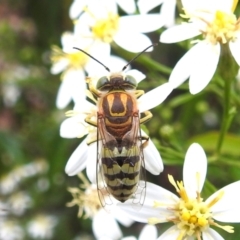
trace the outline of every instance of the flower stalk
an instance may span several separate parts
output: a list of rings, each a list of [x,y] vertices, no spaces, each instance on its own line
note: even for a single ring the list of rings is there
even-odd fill
[[[231,89],[232,83],[235,78],[237,74],[238,67],[230,52],[228,44],[222,44],[221,47],[221,55],[219,65],[219,73],[224,82],[224,92],[223,115],[222,120],[219,137],[218,140],[216,150],[217,155],[220,155],[221,150],[224,140],[224,138],[230,126],[235,113],[234,109],[231,108]]]

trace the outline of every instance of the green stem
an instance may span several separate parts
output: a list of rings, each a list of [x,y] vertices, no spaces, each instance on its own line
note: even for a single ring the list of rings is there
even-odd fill
[[[231,53],[227,44],[223,45],[221,45],[221,55],[219,65],[219,73],[224,82],[224,93],[223,114],[221,127],[216,149],[217,156],[218,155],[220,155],[221,150],[224,140],[224,138],[227,132],[234,115],[235,112],[230,109],[231,97],[231,85],[233,80],[234,80],[237,73],[237,69],[238,69],[237,65],[231,54]]]
[[[231,85],[231,81],[228,81],[228,79],[225,79],[224,94],[224,100],[223,111],[223,115],[219,138],[218,139],[217,148],[216,150],[218,155],[220,154],[221,148],[223,144],[224,138],[229,126],[229,119],[230,101],[230,95]]]

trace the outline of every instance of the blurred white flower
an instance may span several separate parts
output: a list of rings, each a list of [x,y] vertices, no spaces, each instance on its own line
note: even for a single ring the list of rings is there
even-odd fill
[[[62,82],[57,95],[56,104],[59,109],[61,109],[67,106],[72,99],[75,104],[80,103],[80,104],[85,100],[86,96],[85,92],[86,90],[86,83],[85,79],[87,74],[101,74],[104,70],[103,66],[85,54],[85,53],[73,48],[77,47],[83,50],[105,64],[110,63],[106,66],[111,69],[113,68],[115,69],[118,65],[123,66],[127,63],[122,59],[115,56],[108,55],[104,48],[99,48],[99,46],[91,43],[91,41],[78,38],[71,33],[65,32],[62,36],[61,40],[62,42],[62,51],[59,47],[55,46],[52,47],[52,54],[51,58],[53,63],[51,70],[51,74],[57,74],[62,72],[61,78]]]
[[[11,220],[1,219],[0,219],[0,239],[3,240],[24,240],[24,231],[17,223]]]
[[[158,238],[159,240],[172,239],[183,239],[190,240],[194,239],[213,240],[220,240],[224,239],[211,227],[218,227],[230,233],[234,232],[232,226],[226,226],[218,224],[215,220],[222,222],[240,222],[240,210],[239,205],[240,199],[240,195],[236,193],[240,187],[240,181],[235,182],[217,191],[204,201],[201,197],[201,191],[205,180],[207,169],[207,159],[204,151],[200,145],[194,142],[189,148],[186,154],[183,169],[183,182],[175,181],[173,177],[169,174],[169,181],[175,188],[180,197],[161,187],[151,183],[147,183],[146,199],[141,211],[137,212],[132,208],[130,203],[119,204],[120,208],[125,211],[128,215],[130,217],[136,221],[145,222],[152,224],[167,222],[171,222],[175,225],[171,227]]]
[[[174,25],[175,23],[175,18],[176,4],[176,0],[150,0],[152,1],[146,0],[138,0],[138,3],[137,3],[139,10],[141,14],[145,14],[156,7],[160,5],[161,5],[161,8],[160,13],[162,17],[162,26],[169,27]]]
[[[85,122],[86,117],[90,117],[93,119],[97,119],[97,106],[85,100],[80,106],[75,106],[74,111],[70,111],[66,114],[71,117],[67,119],[61,124],[60,133],[61,137],[71,138],[78,137],[80,138],[87,134],[87,136],[73,153],[68,161],[65,169],[66,173],[70,176],[76,175],[86,167],[88,177],[92,182],[96,182],[96,168],[97,144],[96,142],[97,128],[92,126]],[[139,112],[142,113],[161,104],[167,97],[171,93],[172,89],[171,84],[166,83],[137,98]],[[147,147],[143,149],[144,155],[146,160],[145,163],[145,168],[153,174],[158,175],[163,169],[162,160],[160,156],[158,151],[150,139]],[[136,70],[130,70],[126,74],[134,77],[138,83],[146,77],[142,73]],[[142,131],[143,136],[147,135]]]
[[[3,99],[5,106],[10,107],[14,106],[18,99],[21,93],[20,88],[14,83],[6,83],[2,85],[2,91]]]
[[[29,234],[32,238],[41,239],[48,239],[52,238],[53,234],[54,228],[57,224],[57,218],[53,216],[40,214],[42,215],[38,215],[28,223],[27,230]]]
[[[94,184],[90,184],[84,176],[83,174],[79,174],[79,178],[84,182],[80,184],[80,188],[68,188],[69,192],[73,195],[73,200],[66,205],[70,207],[77,205],[79,207],[78,216],[79,217],[89,218],[92,219],[92,230],[97,240],[103,237],[106,237],[112,240],[117,240],[122,237],[122,233],[120,227],[118,226],[118,222],[127,227],[128,227],[134,222],[130,219],[113,203],[108,210],[103,209],[100,203],[97,191],[97,186]]]
[[[228,44],[230,50],[232,55],[238,64],[240,66],[240,21],[233,13],[236,7],[238,1],[234,0],[223,1],[225,0],[212,0],[211,1],[205,0],[183,0],[182,2],[185,13],[186,14],[181,17],[190,19],[188,23],[185,22],[180,25],[170,28],[163,32],[160,38],[160,42],[167,43],[172,43],[181,41],[195,37],[199,35],[203,36],[203,40],[195,40],[194,43],[196,43],[179,61],[174,68],[170,76],[169,82],[173,84],[175,88],[182,84],[185,80],[189,78],[189,88],[191,93],[194,94],[198,93],[206,87],[212,78],[216,70],[219,60],[221,49],[221,45]]]
[[[101,0],[101,4],[105,5],[106,6],[114,4],[118,4],[126,13],[130,14],[135,12],[136,10],[135,0]],[[69,14],[70,18],[74,20],[77,19],[84,10],[88,6],[91,1],[92,0],[74,0],[70,7]]]
[[[116,4],[108,4],[104,5],[101,1],[95,0],[91,0],[86,8],[85,8],[83,13],[75,23],[74,32],[77,38],[84,39],[90,39],[101,49],[105,49],[109,57],[110,53],[110,44],[113,42],[130,52],[139,52],[148,46],[152,44],[150,39],[144,33],[152,32],[162,27],[161,14],[128,15],[130,16],[119,16],[117,11]],[[149,52],[152,48],[148,50]]]
[[[15,215],[22,215],[25,211],[26,209],[31,207],[32,205],[32,198],[25,192],[22,191],[14,193],[9,197],[8,202],[9,206],[9,210]]]
[[[11,172],[5,175],[0,178],[0,193],[4,195],[11,193],[15,190],[19,183],[26,178],[30,177],[46,172],[48,168],[48,164],[45,160],[39,159],[40,160],[35,160],[34,162],[14,168]]]

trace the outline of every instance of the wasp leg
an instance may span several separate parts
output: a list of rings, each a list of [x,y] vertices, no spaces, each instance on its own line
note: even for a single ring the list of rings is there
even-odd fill
[[[146,140],[143,142],[142,143],[141,145],[142,149],[146,147],[147,147],[149,141],[149,137],[147,136],[141,136],[141,140]]]
[[[140,124],[147,122],[151,117],[152,119],[152,113],[150,111],[146,111],[144,112],[145,116],[144,117],[140,119]]]
[[[89,145],[97,141],[97,138],[95,138],[89,141],[87,141],[87,145]]]
[[[100,96],[100,94],[97,90],[93,85],[90,77],[86,77],[86,81],[89,87],[89,91],[96,97],[99,98]]]
[[[136,90],[135,93],[136,98],[140,97],[141,96],[145,93],[144,90]]]
[[[92,120],[91,117],[93,116],[89,116],[85,118],[85,122],[95,127],[97,127],[97,122]]]

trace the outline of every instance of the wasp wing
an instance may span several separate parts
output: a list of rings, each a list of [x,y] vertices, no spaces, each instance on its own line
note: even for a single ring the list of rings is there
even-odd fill
[[[117,143],[115,138],[107,131],[104,120],[103,118],[98,116],[97,125],[97,164],[96,169],[97,183],[97,187],[99,199],[101,204],[105,209],[109,206],[113,204],[113,199],[111,195],[111,191],[109,191],[108,184],[108,183],[105,176],[106,174],[110,174],[113,170],[108,168],[105,163],[105,159],[113,163],[114,153],[113,155],[112,150],[107,147],[111,143],[112,146],[116,145]],[[104,161],[104,165],[103,163],[102,161]],[[112,149],[114,149],[113,146]]]
[[[143,146],[146,144],[142,142],[148,140],[144,138],[141,135],[140,122],[139,115],[140,114],[136,113],[133,116],[132,127],[131,131],[130,131],[123,137],[123,141],[125,141],[132,140],[132,144],[130,148],[128,149],[127,150],[127,157],[128,155],[126,162],[129,158],[129,166],[127,171],[128,173],[135,172],[136,178],[132,181],[135,181],[136,184],[135,189],[131,197],[134,207],[139,206],[140,208],[143,204],[145,199],[146,191],[146,173],[144,157],[143,150]]]

